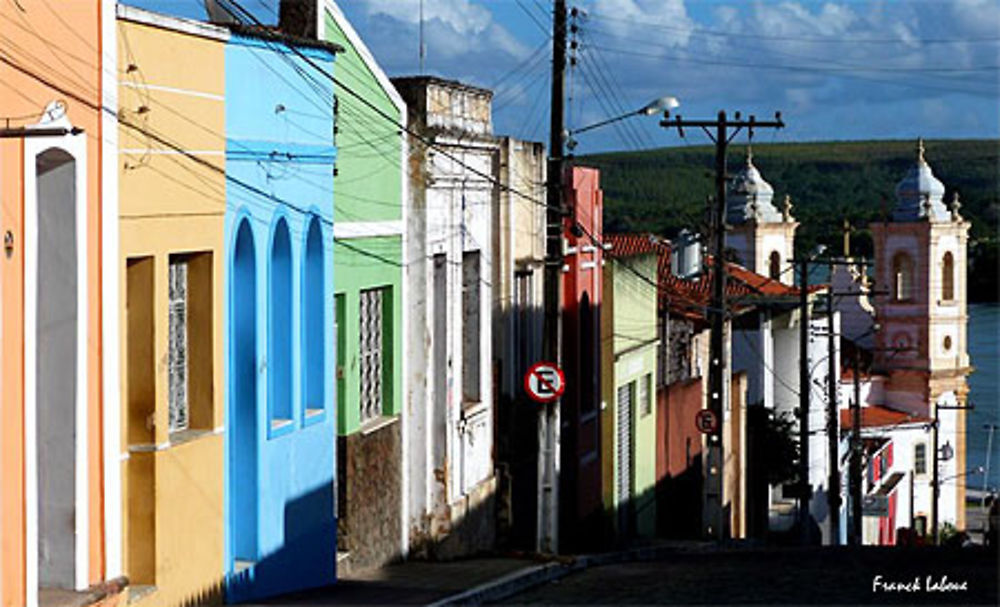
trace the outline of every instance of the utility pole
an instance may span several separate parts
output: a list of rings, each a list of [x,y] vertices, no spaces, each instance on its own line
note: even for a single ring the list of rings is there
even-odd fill
[[[852,427],[850,447],[850,462],[849,473],[851,508],[851,527],[848,539],[851,545],[859,546],[862,542],[862,500],[861,445],[861,415],[860,392],[860,348],[855,344],[852,370],[854,386],[854,398],[851,404]]]
[[[717,422],[715,431],[707,435],[708,444],[703,489],[703,533],[708,539],[725,540],[726,530],[723,503],[723,481],[724,465],[722,432],[725,396],[728,392],[725,385],[725,361],[724,334],[726,315],[726,299],[725,295],[726,269],[724,256],[726,245],[726,215],[727,177],[726,154],[729,143],[745,127],[752,139],[754,128],[784,128],[780,112],[776,112],[774,121],[758,121],[751,115],[748,120],[742,120],[738,111],[732,119],[728,119],[725,111],[720,111],[715,120],[684,120],[679,114],[672,119],[667,110],[660,125],[665,128],[675,127],[683,138],[685,127],[701,127],[715,145],[716,195],[715,206],[711,212],[713,262],[712,267],[712,297],[708,312],[711,328],[710,336],[709,399],[708,408],[715,416]]]
[[[940,482],[939,465],[940,453],[939,449],[940,415],[940,410],[971,410],[975,408],[971,405],[946,405],[935,403],[934,408],[933,435],[932,439],[933,453],[932,481],[932,530],[933,544],[938,545],[940,541],[939,532],[939,514]]]
[[[809,479],[809,422],[810,400],[810,375],[808,351],[810,317],[808,295],[809,275],[809,259],[805,257],[799,260],[800,270],[800,342],[799,346],[800,366],[799,396],[800,400],[799,413],[799,492],[799,507],[798,514],[802,545],[809,545],[809,506],[811,490]]]
[[[827,383],[828,389],[827,426],[829,466],[828,493],[828,504],[830,512],[831,536],[831,545],[839,545],[840,531],[840,477],[839,454],[839,415],[837,393],[839,383],[837,378],[836,335],[834,331],[834,318],[833,295],[832,288],[827,300],[828,332],[828,370],[829,378]],[[833,276],[833,264],[830,263],[830,276]]]
[[[985,507],[985,501],[988,488],[991,455],[993,440],[993,434],[1000,426],[990,423],[992,424],[984,424],[983,428],[988,430],[988,440],[984,473],[982,490],[983,490],[982,506]]]
[[[551,97],[549,157],[547,171],[546,228],[546,254],[544,282],[543,358],[560,365],[562,334],[560,311],[562,302],[562,274],[563,198],[564,194],[563,177],[564,84],[566,60],[567,11],[565,0],[555,0],[553,24],[553,53]],[[558,549],[558,508],[560,423],[559,419],[560,399],[540,408],[539,427],[540,432],[539,511],[537,547],[540,553],[556,553]]]

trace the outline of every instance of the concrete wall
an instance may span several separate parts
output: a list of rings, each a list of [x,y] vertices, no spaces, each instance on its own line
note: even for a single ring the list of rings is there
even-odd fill
[[[232,275],[239,235],[252,240],[252,249],[244,248],[249,275],[255,275],[255,289],[239,291],[231,278],[228,287],[227,323],[252,335],[247,341],[236,341],[237,333],[230,333],[228,359],[232,374],[228,391],[226,547],[227,599],[244,600],[331,583],[335,578],[336,524],[334,505],[335,468],[334,349],[333,183],[332,169],[337,149],[332,145],[333,122],[322,108],[333,107],[332,83],[281,43],[234,35],[226,48],[226,131],[227,135],[226,242],[229,249],[227,274]],[[311,292],[321,296],[323,350],[326,365],[304,355],[304,296]],[[320,229],[324,286],[317,292],[315,283],[303,285],[306,238],[309,229]],[[275,285],[283,269],[274,262],[286,239],[290,261],[290,310],[277,309]],[[308,372],[318,372],[324,390],[322,403],[306,403],[302,395]],[[290,313],[291,331],[288,350],[281,351],[272,328],[281,317],[278,312]],[[333,55],[324,49],[297,48],[330,75],[333,71]],[[312,73],[322,91],[288,85],[300,79],[297,69]],[[282,384],[275,373],[282,358],[290,358],[288,384]],[[279,392],[290,393],[290,412],[273,409]],[[238,492],[244,482],[258,487],[250,496]],[[247,308],[255,312],[252,318],[243,318]],[[255,450],[238,450],[244,445],[255,445]]]
[[[400,518],[393,515],[401,511],[401,494],[392,488],[400,486],[403,463],[400,457],[401,445],[401,424],[397,418],[388,418],[385,425],[356,432],[338,438],[338,511],[340,515],[338,522],[338,549],[347,556],[338,562],[338,575],[343,576],[349,572],[380,566],[399,557]]]
[[[541,360],[544,271],[544,207],[502,188],[496,195],[497,202],[492,208],[494,225],[493,366],[497,379],[497,422],[496,443],[499,477],[498,539],[501,545],[527,549],[534,549],[537,523],[538,417],[542,409],[529,400],[523,388],[523,376],[531,364]],[[504,137],[500,142],[496,179],[504,185],[537,200],[544,200],[546,168],[544,146],[536,142],[526,142]]]
[[[697,378],[675,382],[657,392],[657,435],[661,437],[657,444],[657,503],[658,517],[657,534],[661,536],[695,538],[700,537],[702,498],[702,437],[695,422],[696,413],[703,408],[703,379]]]
[[[439,79],[420,77],[393,81],[408,105],[408,123],[448,151],[446,155],[411,141],[407,286],[411,304],[405,356],[410,368],[405,434],[410,437],[404,460],[409,462],[408,532],[411,553],[447,557],[483,550],[493,545],[493,494],[496,488],[493,452],[493,383],[491,359],[494,240],[491,221],[495,190],[483,175],[493,175],[497,144],[488,131],[489,91]],[[466,255],[478,255],[479,280],[471,282],[462,278]],[[473,345],[478,347],[479,370],[475,377],[465,377],[474,371],[464,363],[472,358],[466,350]],[[463,301],[479,301],[475,313],[463,314]],[[466,399],[465,387],[473,387],[478,394]],[[476,288],[476,296],[466,292]]]

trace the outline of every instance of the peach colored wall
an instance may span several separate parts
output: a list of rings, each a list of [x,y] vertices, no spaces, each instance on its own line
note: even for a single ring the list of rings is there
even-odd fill
[[[4,59],[0,64],[0,107],[4,116],[30,116],[11,125],[32,124],[50,101],[64,100],[70,122],[85,130],[87,139],[87,202],[89,231],[87,245],[88,351],[87,355],[88,443],[90,510],[90,579],[97,582],[103,575],[103,564],[101,409],[101,238],[100,193],[101,156],[100,85],[100,0],[55,3],[22,2],[23,10],[15,3],[0,3],[0,14],[8,44],[3,45]],[[3,326],[2,367],[4,391],[0,398],[3,448],[0,457],[0,482],[2,486],[2,547],[0,551],[0,605],[18,606],[25,603],[24,420],[24,286],[24,147],[21,139],[6,139],[0,142],[0,232],[12,231],[14,238],[14,255],[0,259],[0,278],[3,284]]]

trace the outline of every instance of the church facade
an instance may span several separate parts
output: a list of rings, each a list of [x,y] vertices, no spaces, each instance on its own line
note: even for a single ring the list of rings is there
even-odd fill
[[[896,204],[888,221],[871,225],[875,244],[875,284],[889,294],[875,298],[876,317],[880,326],[876,334],[874,369],[885,378],[880,401],[872,403],[931,420],[930,446],[912,448],[925,452],[929,462],[926,482],[939,484],[938,521],[933,521],[934,506],[913,509],[913,517],[930,516],[930,526],[947,522],[964,529],[964,478],[966,463],[965,424],[968,389],[967,376],[971,371],[967,347],[967,310],[966,277],[969,222],[962,218],[957,194],[953,195],[950,206],[944,204],[945,185],[934,176],[920,140],[916,162],[896,188]],[[933,461],[941,462],[935,482]],[[905,520],[896,527],[911,526]],[[938,458],[934,458],[935,442]]]

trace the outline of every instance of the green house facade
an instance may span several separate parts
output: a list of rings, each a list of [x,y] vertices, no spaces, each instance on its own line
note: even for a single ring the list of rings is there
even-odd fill
[[[338,121],[334,140],[340,152],[334,177],[334,238],[336,345],[338,508],[338,572],[380,565],[398,556],[403,545],[402,514],[402,426],[400,420],[403,398],[403,247],[404,241],[406,144],[400,124],[406,124],[406,105],[335,2],[327,1],[321,16],[321,38],[345,48],[339,56],[334,110]]]
[[[629,240],[641,238],[610,234],[608,240],[614,243],[603,272],[602,333],[602,410],[602,456],[605,481],[605,508],[612,517],[611,524],[619,539],[633,536],[650,537],[656,532],[656,503],[655,499],[657,410],[656,404],[657,326],[657,253]]]

